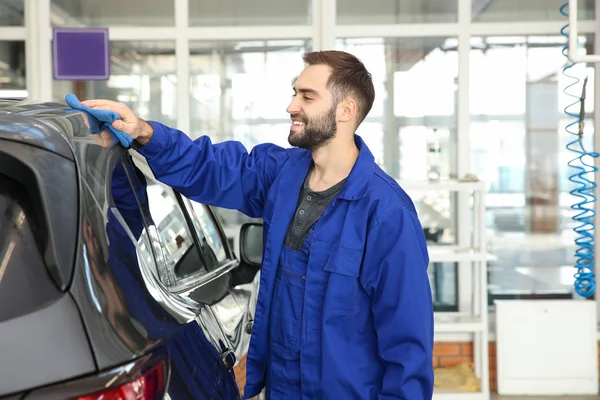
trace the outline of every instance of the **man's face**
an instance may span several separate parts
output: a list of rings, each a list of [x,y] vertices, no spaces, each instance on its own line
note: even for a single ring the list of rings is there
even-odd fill
[[[288,141],[293,146],[310,150],[315,150],[326,144],[336,136],[336,106],[333,102],[332,94],[326,87],[331,71],[329,67],[324,65],[311,65],[306,67],[296,81],[294,87],[294,97],[287,110],[292,120]]]

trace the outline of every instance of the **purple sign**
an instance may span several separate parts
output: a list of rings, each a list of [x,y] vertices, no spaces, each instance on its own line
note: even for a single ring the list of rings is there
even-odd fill
[[[53,28],[53,76],[55,80],[108,80],[110,75],[110,48],[107,28]]]

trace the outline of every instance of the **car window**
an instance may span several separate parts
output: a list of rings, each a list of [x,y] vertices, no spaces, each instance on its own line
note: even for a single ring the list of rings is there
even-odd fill
[[[177,291],[180,286],[192,283],[208,271],[202,257],[198,251],[198,246],[185,216],[175,194],[171,188],[157,181],[153,177],[143,173],[129,161],[136,172],[131,176],[132,184],[136,189],[136,193],[140,193],[140,207],[145,210],[147,229],[151,242],[155,244],[153,249],[147,249],[147,257],[151,257],[152,253],[157,260],[159,278],[164,285]]]
[[[174,193],[171,189],[155,181],[148,179],[148,185],[147,190],[151,216],[159,234],[164,257],[168,268],[173,270],[175,275],[178,280],[199,273],[205,273],[206,269],[202,262],[196,258],[196,262],[184,262],[183,258],[190,253],[195,244],[184,215],[178,203]],[[192,251],[197,253],[197,248]]]
[[[192,217],[192,221],[201,245],[208,269],[212,270],[225,262],[229,260],[224,243],[224,239],[219,229],[213,213],[212,213],[207,205],[186,199],[184,199],[184,203],[189,211],[189,213]]]

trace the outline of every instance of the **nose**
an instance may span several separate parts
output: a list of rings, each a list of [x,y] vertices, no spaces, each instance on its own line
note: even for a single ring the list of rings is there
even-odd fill
[[[286,109],[286,112],[290,114],[292,114],[299,113],[301,110],[301,108],[297,102],[296,97],[294,97]]]

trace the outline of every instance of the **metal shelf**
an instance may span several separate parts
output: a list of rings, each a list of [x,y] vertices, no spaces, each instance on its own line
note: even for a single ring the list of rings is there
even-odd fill
[[[473,219],[458,216],[458,223],[457,232],[468,232],[472,231],[472,235],[459,235],[455,244],[436,244],[428,246],[430,262],[455,262],[467,264],[458,275],[458,285],[469,285],[472,298],[472,304],[465,306],[461,313],[436,313],[434,317],[434,330],[436,334],[453,333],[470,333],[473,337],[473,362],[481,383],[481,390],[477,392],[467,392],[447,390],[435,390],[433,400],[490,400],[489,383],[489,362],[488,355],[489,325],[487,311],[488,304],[487,291],[488,284],[486,266],[488,261],[492,261],[496,258],[486,252],[485,227],[485,202],[486,186],[484,182],[462,182],[454,180],[436,182],[399,182],[410,196],[420,196],[418,192],[435,191],[451,191],[464,193],[473,199],[469,203],[473,213]]]
[[[406,191],[410,192],[417,191],[450,191],[454,192],[463,191],[486,191],[485,183],[482,181],[473,182],[469,181],[449,180],[443,180],[435,182],[423,181],[397,180],[398,184]]]
[[[428,248],[430,262],[483,262],[494,259],[493,255],[474,250],[470,248],[460,248],[456,246],[430,245]]]
[[[483,322],[482,318],[468,315],[463,316],[447,315],[442,315],[446,313],[436,313],[434,320],[434,328],[435,332],[454,332],[459,333],[478,332],[482,332],[488,329],[487,323]]]
[[[485,400],[489,399],[489,394],[481,392],[466,392],[438,389],[436,388],[434,391],[433,400]]]

